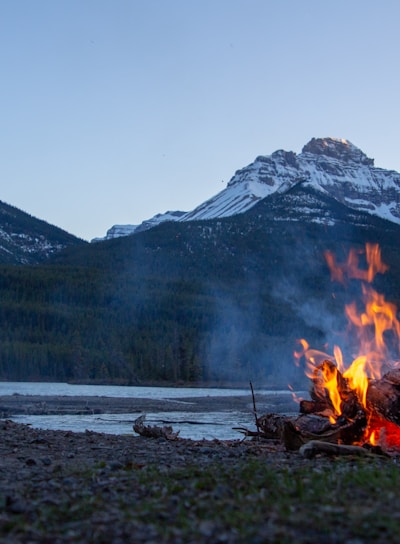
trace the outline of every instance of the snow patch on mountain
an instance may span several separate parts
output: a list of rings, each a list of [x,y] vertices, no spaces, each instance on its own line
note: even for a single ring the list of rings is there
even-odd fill
[[[254,178],[253,179],[249,176],[244,183],[236,183],[229,186],[225,189],[190,212],[186,213],[177,220],[181,221],[200,220],[231,216],[244,212],[252,207],[260,200],[266,197],[274,192],[274,187],[263,183]]]
[[[147,230],[167,221],[176,221],[186,213],[182,211],[166,211],[168,212],[158,214],[151,218],[142,222],[140,225],[132,225],[128,224],[124,225],[114,225],[108,230],[105,237],[101,238],[95,238],[90,241],[97,242],[135,234],[142,231]]]

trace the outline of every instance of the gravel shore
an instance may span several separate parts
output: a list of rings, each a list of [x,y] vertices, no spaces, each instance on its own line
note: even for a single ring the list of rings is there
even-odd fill
[[[394,543],[398,541],[400,518],[391,516],[400,503],[400,474],[396,460],[378,457],[359,459],[304,458],[297,452],[286,452],[278,442],[253,440],[207,441],[153,439],[134,435],[110,435],[87,431],[80,433],[36,429],[3,418],[0,422],[0,544],[109,544],[140,543],[152,544],[265,543],[331,544],[379,542]],[[64,399],[46,400],[47,408],[78,410],[86,400],[92,409],[110,409],[107,403],[111,402],[115,410],[127,410],[131,399]],[[240,397],[233,399],[193,399],[193,410],[239,407],[248,410],[252,399]],[[36,398],[2,398],[0,403],[7,412],[38,408]],[[157,404],[140,399],[131,410],[154,410]]]
[[[81,433],[35,429],[9,420],[0,420],[0,542],[8,544],[23,543],[35,544],[88,543],[120,544],[124,542],[187,542],[176,533],[174,537],[164,534],[165,519],[160,525],[148,524],[145,500],[150,488],[162,485],[161,479],[178,470],[193,467],[201,471],[217,466],[235,469],[236,464],[267,450],[259,445],[245,441],[205,441],[153,439],[136,436],[124,436],[101,434],[88,431]],[[195,542],[219,541],[207,538],[209,527],[203,524],[206,532],[197,536]],[[282,455],[274,445],[270,453],[282,462]],[[133,521],[127,513],[128,505],[136,510]],[[232,534],[225,542],[237,542]],[[164,511],[163,497],[157,504]],[[145,476],[146,483],[140,481]]]

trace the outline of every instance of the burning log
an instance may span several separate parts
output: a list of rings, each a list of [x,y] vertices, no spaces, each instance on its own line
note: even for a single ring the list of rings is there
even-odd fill
[[[343,376],[334,363],[325,359],[322,363],[315,367],[312,377],[311,401],[303,400],[300,403],[300,413],[307,414],[314,414],[335,419],[335,414],[341,414],[344,418],[349,419],[355,418],[362,409],[361,405],[354,390],[350,388],[347,380]],[[329,389],[329,383],[334,382],[334,386]]]
[[[300,416],[291,417],[275,414],[267,414],[257,418],[257,432],[252,435],[280,441],[287,450],[295,451],[300,449],[310,442],[317,443],[307,451],[306,455],[314,455],[318,446],[321,453],[339,455],[359,452],[359,450],[327,448],[320,447],[320,443],[350,446],[361,444],[370,440],[376,430],[387,447],[400,447],[400,368],[392,370],[379,379],[369,380],[366,392],[366,401],[364,407],[354,389],[350,387],[349,382],[330,360],[324,360],[315,370],[312,381],[312,387],[310,392],[311,400],[300,400]],[[335,376],[337,399],[333,402],[331,391],[325,387],[326,383],[320,381],[321,373],[327,378],[331,374]]]
[[[354,391],[349,389],[347,380],[342,375],[338,369],[336,369],[338,380],[338,388],[341,404],[341,416],[347,419],[356,418],[358,413],[367,411],[400,426],[400,369],[395,369],[389,372],[379,379],[369,381],[368,387],[366,393],[366,408],[362,407]],[[334,411],[333,403],[324,388],[322,393],[318,382],[314,381],[310,395],[313,400],[304,400],[300,401],[300,413],[305,414],[314,414],[329,417]],[[323,365],[334,365],[329,361],[324,361]]]
[[[386,442],[390,445],[400,446],[400,369],[396,369],[389,372],[380,379],[370,380],[366,392],[366,402],[364,407],[360,402],[354,389],[350,389],[349,380],[345,378],[332,362],[325,359],[315,370],[312,381],[312,388],[310,392],[311,400],[301,400],[300,405],[300,415],[293,417],[284,416],[276,414],[267,414],[257,419],[257,435],[267,439],[274,439],[283,443],[286,449],[293,451],[298,450],[310,442],[323,443],[349,446],[362,443],[371,436],[375,429],[380,430],[384,429]],[[332,401],[331,391],[325,387],[326,380],[331,374],[335,376],[336,389],[338,397],[336,401]],[[337,450],[327,447],[325,453],[337,451],[343,454],[342,450]],[[321,382],[321,374],[324,374],[325,382]]]
[[[321,434],[323,440],[327,442],[334,442],[344,444],[351,444],[358,443],[363,437],[368,428],[370,436],[375,430],[383,429],[392,436],[389,442],[400,444],[400,369],[392,370],[379,379],[369,380],[365,398],[365,406],[362,406],[353,390],[349,389],[348,380],[336,369],[337,376],[338,392],[340,398],[341,416],[333,418],[334,407],[328,391],[320,386],[319,380],[313,380],[313,388],[311,392],[312,401],[304,400],[300,402],[300,412],[309,417],[319,417],[326,420],[326,428],[321,433],[309,432],[309,428],[302,428],[297,420],[294,430],[286,423],[288,439],[284,442],[291,446],[301,442],[305,443],[310,439],[316,439],[316,434]],[[323,365],[334,365],[328,361],[324,361]],[[329,429],[329,420],[333,421]]]
[[[400,425],[400,369],[395,369],[385,374],[381,379],[370,381],[367,393],[367,406],[370,412],[376,414],[382,418],[398,425]]]

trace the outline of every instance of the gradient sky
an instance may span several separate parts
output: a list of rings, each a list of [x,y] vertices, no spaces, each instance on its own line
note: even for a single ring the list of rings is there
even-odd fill
[[[85,239],[104,235],[113,224],[137,224],[161,211],[190,210],[223,189],[236,170],[252,162],[257,155],[269,155],[278,148],[299,152],[312,137],[331,136],[348,139],[374,159],[377,166],[400,171],[399,135],[400,117],[400,32],[400,2],[396,0],[337,0],[333,2],[311,0],[0,0],[0,92],[1,200]]]

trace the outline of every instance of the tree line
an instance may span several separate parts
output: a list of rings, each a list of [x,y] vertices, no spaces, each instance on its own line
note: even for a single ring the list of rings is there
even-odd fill
[[[398,251],[399,230],[386,231],[380,227],[346,230],[343,224],[330,230],[318,224],[273,223],[255,209],[254,214],[226,220],[182,224],[170,223],[130,237],[67,249],[46,264],[23,266],[1,265],[0,270],[0,380],[41,380],[119,383],[238,383],[251,379],[256,382],[284,386],[303,378],[292,362],[296,339],[306,337],[314,347],[323,349],[328,336],[323,315],[336,316],[332,323],[345,327],[343,310],[346,298],[340,287],[332,287],[323,254],[327,248],[342,252],[341,259],[354,243],[362,250],[365,241],[374,237],[384,246],[384,260],[391,266],[387,275],[376,278],[381,288],[392,302],[400,301],[400,259]]]

